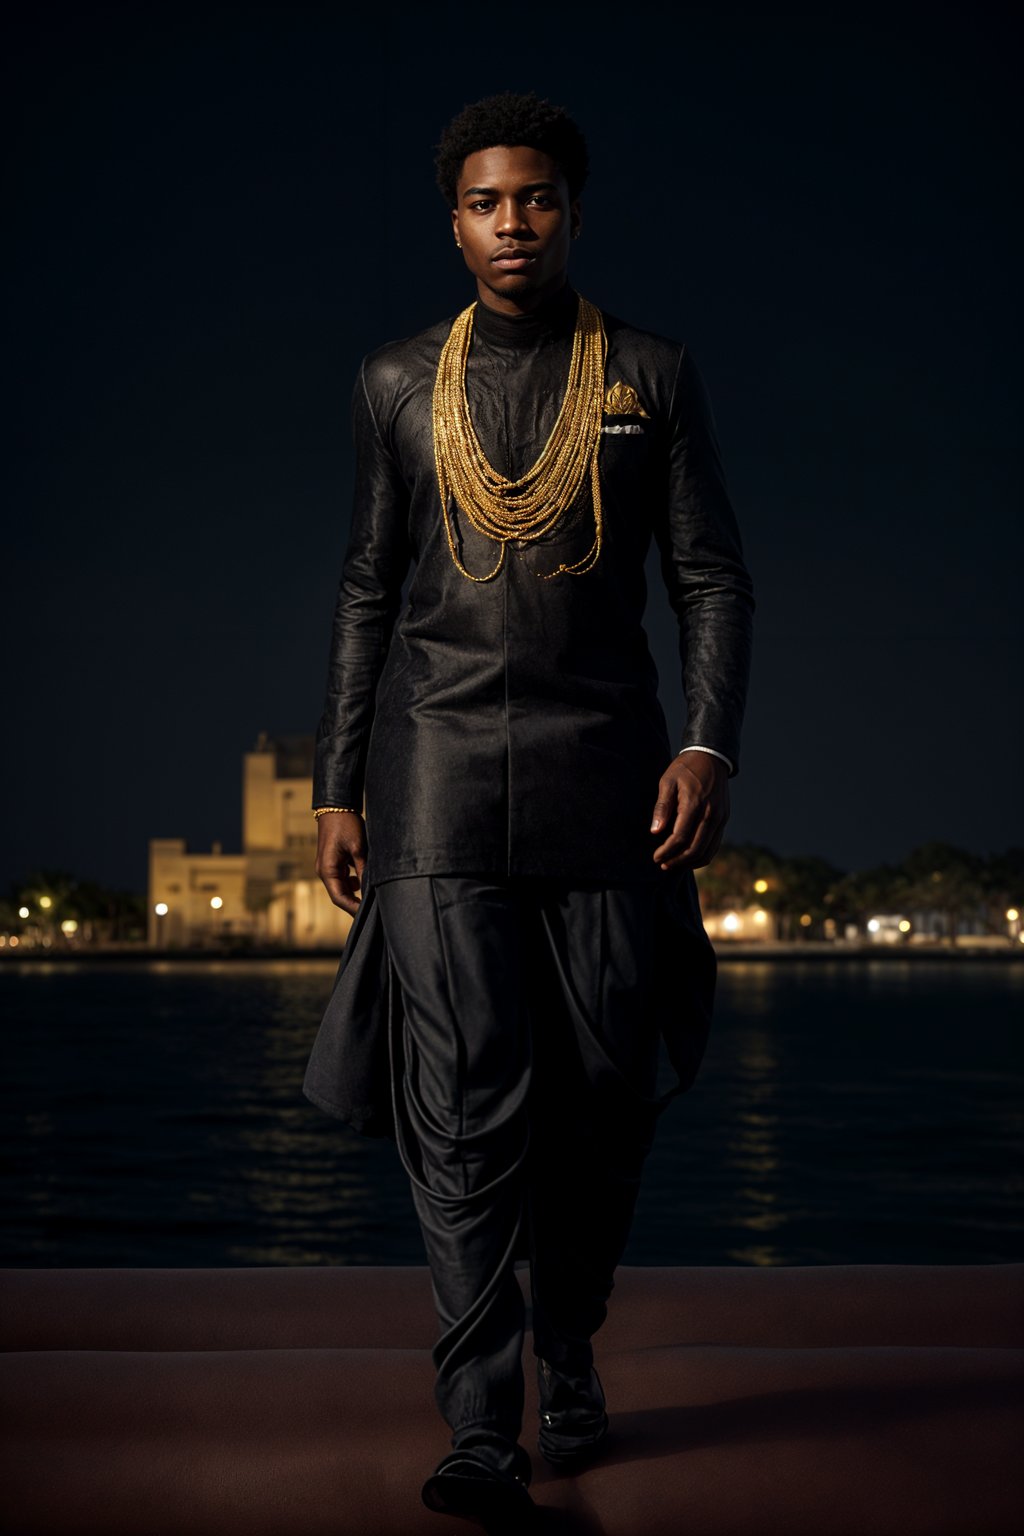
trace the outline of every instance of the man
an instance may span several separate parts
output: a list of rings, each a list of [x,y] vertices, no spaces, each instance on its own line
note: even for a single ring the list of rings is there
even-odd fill
[[[454,1447],[422,1488],[427,1507],[479,1520],[490,1531],[523,1529],[532,1464],[522,1444],[524,1304],[513,1264],[529,1256],[543,1455],[556,1466],[578,1466],[607,1447],[608,1412],[592,1349],[628,1236],[642,1169],[663,1105],[693,1080],[706,1040],[716,970],[692,875],[716,855],[727,818],[749,676],[754,601],[703,382],[687,347],[604,314],[568,283],[571,242],[580,235],[588,151],[567,114],[535,96],[506,92],[464,108],[439,142],[436,173],[477,298],[463,312],[365,357],[352,400],[357,463],[352,530],[336,603],[326,704],[317,732],[313,800],[318,822],[317,870],[336,905],[353,914],[375,899],[405,1011],[393,1100],[443,1333],[434,1349],[435,1395]],[[688,718],[683,746],[673,757],[643,621],[645,557],[653,536],[678,626]],[[656,1093],[661,1036],[678,1072],[674,1089]]]

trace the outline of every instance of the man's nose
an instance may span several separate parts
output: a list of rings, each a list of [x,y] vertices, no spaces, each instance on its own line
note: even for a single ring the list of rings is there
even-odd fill
[[[524,234],[528,236],[532,234],[521,205],[516,199],[511,197],[501,201],[499,205],[496,232],[503,235],[515,234],[520,235]]]

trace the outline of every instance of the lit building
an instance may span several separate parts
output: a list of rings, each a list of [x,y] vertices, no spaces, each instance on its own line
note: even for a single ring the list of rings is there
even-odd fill
[[[712,940],[773,941],[779,936],[776,915],[758,904],[744,905],[737,904],[714,911],[702,911],[703,922],[708,935]]]
[[[148,943],[158,947],[213,946],[228,940],[280,945],[284,948],[322,947],[340,953],[353,919],[332,903],[315,869],[317,829],[311,808],[314,736],[286,734],[271,738],[261,731],[255,749],[244,754],[242,796],[242,853],[224,855],[218,842],[206,853],[189,852],[185,839],[150,839],[149,849],[148,904]]]

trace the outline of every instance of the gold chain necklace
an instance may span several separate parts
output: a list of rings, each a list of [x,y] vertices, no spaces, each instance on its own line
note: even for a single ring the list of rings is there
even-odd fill
[[[520,479],[513,481],[495,471],[487,460],[471,420],[466,389],[466,369],[476,300],[456,317],[439,358],[433,394],[433,435],[436,470],[449,547],[455,564],[466,578],[483,583],[493,578],[503,566],[507,541],[540,539],[572,505],[589,473],[595,522],[595,541],[583,559],[537,575],[547,580],[562,573],[581,574],[597,561],[603,540],[598,458],[601,436],[607,342],[601,312],[580,294],[567,387],[557,420],[538,459]],[[486,576],[473,576],[459,560],[448,515],[448,500],[451,493],[476,530],[502,543],[497,565]]]

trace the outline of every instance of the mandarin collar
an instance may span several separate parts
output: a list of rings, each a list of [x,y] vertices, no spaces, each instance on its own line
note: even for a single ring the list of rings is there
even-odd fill
[[[573,332],[576,322],[578,307],[578,294],[567,281],[561,289],[549,297],[536,309],[523,315],[514,316],[499,313],[478,300],[473,313],[473,329],[487,344],[514,347],[531,347]]]

